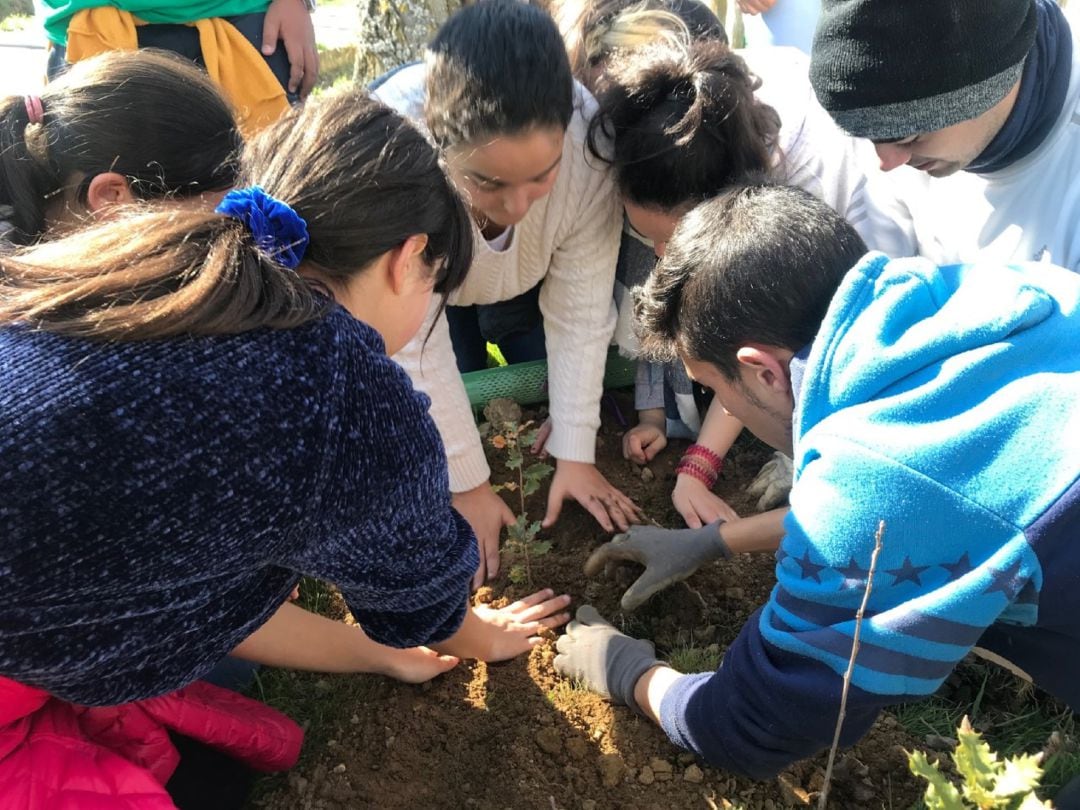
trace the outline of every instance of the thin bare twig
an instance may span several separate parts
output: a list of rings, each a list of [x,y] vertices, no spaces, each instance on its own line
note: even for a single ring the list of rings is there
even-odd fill
[[[846,714],[846,707],[849,690],[859,646],[861,626],[872,589],[872,583],[879,555],[882,548],[882,541],[886,523],[880,520],[875,536],[875,543],[870,562],[866,585],[861,604],[857,612],[850,657],[843,681],[840,706],[832,744],[829,753],[823,784],[818,803],[818,810],[825,810],[837,751]]]

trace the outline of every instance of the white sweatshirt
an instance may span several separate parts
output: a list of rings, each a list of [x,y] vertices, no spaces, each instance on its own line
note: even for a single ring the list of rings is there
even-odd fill
[[[1034,152],[1003,170],[981,175],[963,172],[937,179],[906,166],[894,171],[896,185],[914,214],[920,254],[941,265],[985,259],[997,262],[1046,261],[1080,272],[1080,43],[1074,38],[1072,74],[1063,109],[1046,139]]]
[[[539,297],[546,337],[550,410],[552,430],[546,449],[557,459],[593,463],[606,355],[616,320],[612,294],[623,210],[610,171],[589,154],[585,143],[587,123],[596,110],[595,100],[575,83],[575,110],[564,140],[563,157],[551,193],[532,204],[525,218],[514,227],[510,244],[503,251],[493,251],[474,224],[475,259],[463,285],[449,297],[450,305],[488,304],[508,300],[544,282]],[[440,316],[425,346],[425,341],[438,302],[433,302],[432,312],[415,339],[393,357],[411,376],[415,386],[432,398],[431,412],[444,442],[448,456],[451,491],[467,491],[488,480],[490,473],[461,377],[458,372],[445,316]],[[396,73],[375,92],[376,97],[422,126],[426,67],[417,64]]]

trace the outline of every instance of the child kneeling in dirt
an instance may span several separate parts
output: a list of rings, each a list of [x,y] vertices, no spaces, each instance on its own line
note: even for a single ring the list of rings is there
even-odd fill
[[[555,668],[660,723],[673,741],[725,769],[763,780],[831,744],[858,611],[875,570],[850,686],[841,745],[851,744],[868,730],[883,707],[931,696],[973,647],[1005,660],[1074,710],[1080,708],[1080,545],[1080,353],[1080,276],[1044,264],[936,266],[924,259],[892,260],[867,250],[858,233],[830,207],[797,189],[757,184],[728,191],[685,215],[638,303],[645,350],[684,361],[690,376],[712,389],[718,401],[763,440],[796,459],[790,512],[776,536],[777,582],[769,600],[740,631],[717,672],[684,675],[656,660],[651,644],[626,637],[585,605],[559,642]],[[746,550],[736,524],[674,531],[640,528],[603,548],[601,558],[633,557],[654,577],[681,566],[683,576],[705,561]],[[875,552],[875,531],[884,523],[881,553]]]
[[[17,755],[43,742],[25,717],[67,706],[115,706],[185,690],[229,653],[266,664],[331,672],[377,672],[408,681],[423,681],[454,666],[458,657],[508,659],[537,645],[540,632],[566,622],[568,598],[544,590],[502,610],[468,607],[469,584],[478,564],[475,536],[450,504],[446,460],[427,402],[388,356],[414,336],[433,299],[461,285],[473,254],[468,214],[426,140],[397,114],[361,95],[347,92],[296,109],[246,147],[239,182],[218,207],[165,203],[112,213],[106,222],[0,260],[0,389],[7,393],[0,429],[0,555],[5,573],[0,640],[0,687],[20,695],[0,732],[8,755],[0,759],[0,784],[26,763]],[[360,628],[324,619],[286,601],[301,574],[331,581],[340,589]],[[155,762],[137,762],[139,791],[159,790],[175,762],[166,745]],[[124,744],[74,723],[64,731],[80,746]],[[33,776],[62,792],[66,778],[60,764]],[[102,769],[120,768],[118,757],[103,757]]]

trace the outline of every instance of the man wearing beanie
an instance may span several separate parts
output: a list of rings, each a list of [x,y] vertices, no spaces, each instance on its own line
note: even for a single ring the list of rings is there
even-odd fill
[[[1075,224],[1080,218],[1080,63],[1069,23],[1053,0],[824,0],[822,16],[815,36],[810,75],[817,96],[839,126],[851,134],[873,140],[884,171],[910,165],[896,174],[898,188],[911,207],[921,253],[941,264],[985,258],[1006,261],[1040,260],[1080,270],[1080,240]]]

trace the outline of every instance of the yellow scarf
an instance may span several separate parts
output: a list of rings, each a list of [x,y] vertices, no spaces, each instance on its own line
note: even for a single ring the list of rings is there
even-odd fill
[[[279,117],[289,106],[284,90],[260,53],[235,27],[222,18],[211,18],[188,23],[197,29],[204,62],[210,77],[217,82],[236,109],[241,130],[248,138]],[[107,51],[138,49],[136,27],[144,23],[129,13],[110,6],[101,6],[80,11],[73,16],[68,27],[67,60],[72,63]]]

